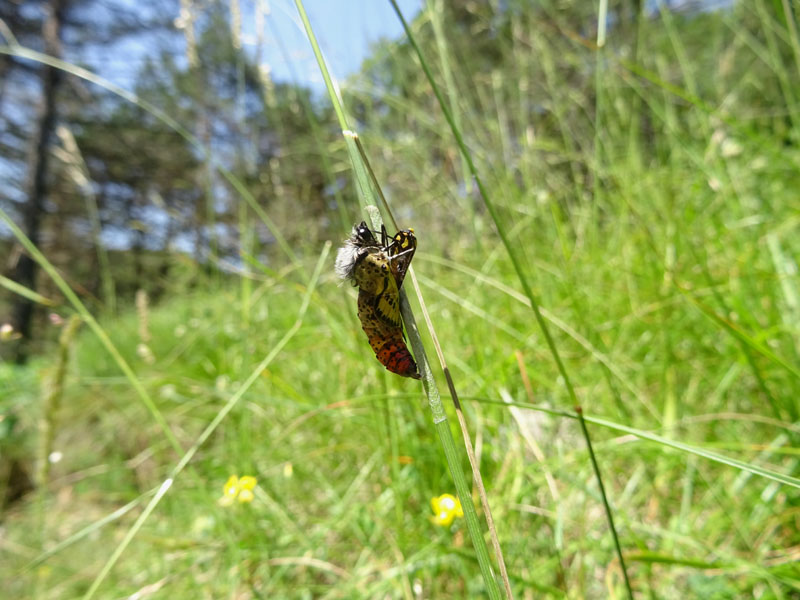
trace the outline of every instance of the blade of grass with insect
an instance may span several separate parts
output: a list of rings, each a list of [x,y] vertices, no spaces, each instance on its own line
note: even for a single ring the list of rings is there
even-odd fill
[[[431,410],[434,423],[459,497],[461,501],[468,530],[478,561],[486,588],[491,598],[497,599],[501,597],[499,588],[492,569],[487,548],[478,523],[477,514],[474,507],[466,480],[460,468],[458,455],[441,399],[413,314],[408,308],[408,301],[402,301],[401,307],[408,336],[423,379],[423,385]],[[362,205],[369,215],[375,228],[381,225],[369,174],[369,167],[362,157],[356,134],[351,131],[336,87],[331,78],[304,7],[301,0],[294,0],[307,36],[315,55],[346,142],[356,177]],[[505,583],[508,589],[507,577]],[[373,210],[366,209],[373,206]]]
[[[409,267],[409,274],[429,332],[433,342],[440,365],[445,375],[464,441],[469,462],[473,473],[474,483],[477,489],[486,518],[493,546],[498,562],[506,594],[509,599],[513,597],[502,551],[483,482],[474,452],[473,445],[451,373],[446,363],[445,358],[413,268]],[[371,182],[394,229],[399,229],[388,203],[385,198],[359,138],[355,139],[361,157],[371,178]],[[414,318],[403,291],[403,300],[401,307],[404,318],[409,322],[415,322]]]
[[[578,400],[566,369],[540,310],[538,302],[522,268],[521,263],[500,219],[499,214],[480,176],[453,115],[435,81],[425,58],[395,0],[389,0],[393,7],[417,56],[451,130],[481,197],[492,219],[531,306],[535,317],[559,370],[572,403],[577,406]],[[617,539],[609,509],[607,514],[613,535]],[[603,41],[605,29],[603,25],[598,34],[598,40]],[[604,10],[605,2],[601,2],[600,18],[604,21]],[[620,553],[621,568],[626,569]],[[626,585],[628,582],[627,572],[625,573]],[[600,472],[596,470],[598,477]]]

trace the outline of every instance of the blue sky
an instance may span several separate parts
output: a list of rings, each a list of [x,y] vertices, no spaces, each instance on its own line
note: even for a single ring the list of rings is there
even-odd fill
[[[370,45],[382,38],[397,39],[403,37],[403,30],[388,0],[304,0],[305,7],[334,77],[341,80],[358,70],[363,60],[370,54]],[[247,48],[254,53],[256,37],[256,5],[267,6],[269,11],[263,31],[265,61],[270,65],[274,79],[278,81],[292,81],[322,90],[322,80],[311,50],[300,24],[294,0],[239,0],[242,14],[242,28]],[[127,37],[114,44],[81,49],[79,56],[70,56],[70,46],[67,39],[67,59],[86,64],[92,70],[126,89],[131,89],[145,60],[157,50],[156,38],[140,35]],[[95,19],[114,20],[115,9],[124,7],[146,18],[155,16],[153,11],[163,11],[165,3],[133,0],[110,0],[97,4],[86,5]],[[735,0],[646,0],[646,6],[653,12],[661,4],[674,10],[712,10],[731,7]],[[406,18],[410,22],[421,10],[425,0],[396,0]],[[157,14],[168,19],[178,19],[179,2],[172,0],[174,15]],[[288,60],[280,47],[284,46]]]
[[[398,39],[403,36],[403,30],[388,0],[304,0],[304,4],[333,76],[338,79],[343,79],[358,70],[363,60],[369,55],[370,45],[381,38]],[[251,55],[255,52],[256,32],[256,4],[268,7],[269,12],[263,31],[265,60],[270,66],[275,81],[294,81],[319,90],[323,89],[322,78],[299,20],[294,0],[239,0],[242,14],[242,28],[246,47]],[[137,73],[147,56],[154,51],[153,41],[141,36],[137,39],[129,38],[112,47],[104,46],[80,57],[96,72],[127,89],[134,85]],[[692,7],[696,10],[709,10],[730,7],[735,0],[645,0],[651,12],[657,10],[659,3],[676,10]],[[163,5],[158,3],[137,5],[137,0],[112,0],[107,6],[112,19],[114,3],[145,13]],[[410,22],[421,10],[425,0],[396,0],[406,19]],[[288,59],[281,50],[280,43],[284,46]],[[173,2],[177,12],[179,3]]]
[[[381,38],[398,39],[403,35],[402,27],[388,0],[304,0],[304,5],[333,76],[340,80],[357,71],[370,51],[370,45]],[[262,33],[264,46],[263,60],[270,65],[273,78],[277,81],[296,82],[320,90],[324,89],[320,73],[297,13],[294,0],[240,0],[244,48],[251,57],[256,53],[256,7],[259,2],[269,10]],[[131,36],[111,45],[104,45],[82,50],[79,57],[66,57],[84,63],[100,75],[129,90],[135,85],[137,74],[147,58],[158,51],[157,37]],[[134,0],[112,0],[102,18],[113,18],[114,2],[140,13],[143,17],[161,4],[147,4],[137,7]],[[424,0],[397,0],[405,18],[410,21],[419,13]],[[171,18],[177,19],[180,15],[176,12]],[[177,12],[179,3],[173,2]]]
[[[388,0],[304,0],[305,8],[333,76],[341,79],[358,70],[363,60],[368,56],[371,44],[381,38],[397,39],[403,35],[402,27]],[[270,28],[266,28],[266,57],[276,80],[289,81],[292,67],[300,83],[318,87],[322,85],[322,80],[310,47],[301,28],[294,2],[290,0],[273,0],[270,4],[271,13],[268,18],[272,19],[293,63],[291,67],[287,65]],[[422,0],[397,0],[405,18],[410,21],[421,10]],[[244,28],[247,32],[247,25],[243,16]]]

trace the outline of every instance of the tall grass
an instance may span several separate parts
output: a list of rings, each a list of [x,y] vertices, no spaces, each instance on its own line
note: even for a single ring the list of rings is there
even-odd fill
[[[404,73],[405,90],[373,87],[374,78],[353,78],[343,86],[344,101],[366,106],[358,132],[369,141],[370,161],[403,226],[413,226],[420,241],[414,265],[476,439],[475,449],[514,592],[517,597],[623,597],[625,586],[567,384],[541,329],[536,327],[520,276],[529,283],[584,413],[635,597],[793,598],[800,588],[796,557],[800,389],[797,311],[800,226],[794,178],[797,167],[797,28],[766,2],[687,19],[667,12],[609,26],[601,55],[593,32],[581,31],[555,6],[525,11],[493,39],[512,60],[495,69],[461,60],[470,41],[444,11],[409,23],[443,95],[488,194],[475,195],[423,74],[403,42],[383,45],[377,69]],[[41,548],[28,534],[39,513],[27,496],[6,508],[0,566],[10,596],[47,598],[168,594],[172,597],[478,597],[486,586],[462,522],[440,529],[428,521],[430,497],[455,491],[413,385],[384,372],[371,355],[355,317],[355,298],[319,260],[323,239],[311,239],[307,250],[284,245],[268,268],[247,256],[251,285],[187,291],[149,310],[151,365],[137,355],[137,316],[131,311],[79,335],[65,382],[60,423],[52,444],[64,457],[51,467]],[[34,452],[36,411],[18,398],[38,398],[36,379],[2,369],[12,395],[2,398],[4,414],[17,416],[20,424],[0,444]],[[254,502],[225,508],[216,503],[230,474],[257,476]],[[248,206],[243,221],[270,219],[270,213],[238,186]],[[474,24],[491,28],[491,15],[477,12]],[[329,157],[332,166],[346,159],[341,145]],[[494,220],[482,203],[487,195],[496,202]],[[175,441],[162,432],[153,414],[161,415]],[[279,232],[290,224],[266,221]]]

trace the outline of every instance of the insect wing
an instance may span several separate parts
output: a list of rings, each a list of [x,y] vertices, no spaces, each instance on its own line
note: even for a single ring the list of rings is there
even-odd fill
[[[392,269],[398,289],[402,286],[403,281],[418,244],[412,228],[396,232],[392,242],[387,249],[392,263]]]
[[[379,317],[392,326],[397,328],[401,328],[401,315],[399,307],[399,294],[394,281],[390,280],[392,289],[380,294],[376,299],[375,309]]]
[[[383,250],[370,253],[356,268],[355,280],[360,288],[359,301],[359,306],[368,301],[371,305],[371,313],[370,318],[377,321],[377,326],[381,326],[386,330],[400,327],[402,322],[399,307],[399,292],[390,265],[390,258]]]
[[[407,377],[420,378],[417,367],[404,341],[401,316],[399,308],[399,293],[393,274],[388,267],[389,258],[385,252],[379,251],[369,255],[359,267],[357,278],[359,282],[358,315],[362,327],[377,358],[389,371]]]

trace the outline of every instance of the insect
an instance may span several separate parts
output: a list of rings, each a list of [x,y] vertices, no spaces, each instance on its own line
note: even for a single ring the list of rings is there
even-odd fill
[[[406,345],[403,334],[399,290],[416,248],[416,239],[412,229],[399,231],[391,239],[382,226],[380,243],[364,221],[353,228],[351,235],[337,254],[336,271],[342,278],[351,280],[359,287],[358,304],[358,316],[364,331],[377,358],[389,371],[403,376],[420,379],[417,366]]]
[[[401,286],[404,278],[414,254],[417,244],[413,229],[406,229],[396,233],[391,244],[387,247],[392,261],[391,266],[396,282],[398,290]],[[384,228],[381,235],[385,235],[385,230]]]

